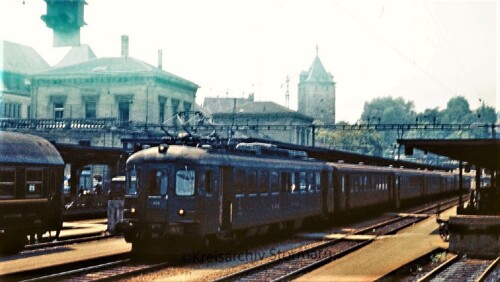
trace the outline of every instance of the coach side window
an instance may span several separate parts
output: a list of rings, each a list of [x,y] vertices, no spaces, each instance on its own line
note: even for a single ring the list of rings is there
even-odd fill
[[[15,196],[15,182],[16,176],[15,169],[1,169],[0,172],[0,198],[11,198]]]
[[[43,170],[39,169],[27,169],[26,172],[26,197],[34,198],[38,197],[42,197],[43,172]]]
[[[268,193],[269,191],[269,172],[266,170],[262,170],[258,172],[258,173],[259,193],[264,194]]]
[[[316,189],[316,180],[315,173],[313,172],[308,172],[307,175],[307,190],[310,191],[315,191]]]
[[[190,196],[194,195],[195,187],[195,174],[194,170],[188,170],[186,166],[185,168],[181,169],[179,169],[176,173],[176,195],[181,196]]]
[[[212,183],[213,179],[212,174],[214,173],[210,170],[207,170],[205,173],[205,191],[207,195],[211,195],[212,193]]]
[[[292,172],[291,174],[290,172],[290,190],[293,194],[294,193],[298,192],[298,189],[296,181],[298,177],[297,178],[298,173],[296,173]]]
[[[300,172],[299,175],[299,187],[301,191],[302,191],[306,190],[307,186],[306,179],[306,173],[304,172]]]
[[[346,189],[345,188],[345,177],[343,174],[341,177],[341,189],[342,193],[344,193]]]
[[[280,191],[283,193],[287,192],[289,185],[289,174],[286,172],[280,172]]]
[[[353,190],[351,191],[356,192],[360,192],[361,188],[361,176],[354,176],[353,179]]]
[[[316,172],[314,173],[315,177],[315,181],[316,187],[314,188],[318,191],[320,191],[322,186],[321,183],[321,177],[319,172]]]
[[[247,185],[246,178],[246,171],[243,169],[236,169],[235,172],[235,177],[234,181],[235,185],[235,193],[238,194],[245,194],[246,188],[246,183]]]
[[[137,170],[134,168],[128,171],[127,181],[128,183],[126,187],[126,194],[129,195],[137,195],[140,191],[139,180],[140,170]]]
[[[277,171],[271,171],[270,176],[270,180],[271,192],[274,193],[278,193],[280,189],[279,188],[279,176]]]
[[[247,174],[248,180],[247,190],[247,194],[251,194],[255,195],[256,193],[256,171],[254,170],[248,170]]]

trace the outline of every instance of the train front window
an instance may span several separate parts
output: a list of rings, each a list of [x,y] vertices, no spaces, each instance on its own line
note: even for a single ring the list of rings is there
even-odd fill
[[[195,187],[195,174],[194,170],[188,170],[187,167],[182,169],[181,169],[176,172],[176,195],[181,196],[190,196],[194,195]]]
[[[26,197],[32,198],[41,197],[42,197],[42,191],[43,175],[43,171],[39,169],[27,169],[26,172]]]
[[[138,171],[134,168],[128,171],[127,179],[126,194],[127,195],[136,195],[138,194],[140,190],[139,183],[139,179],[138,175],[140,171]]]
[[[15,170],[13,169],[1,169],[0,172],[0,198],[11,198],[15,196]]]
[[[167,194],[168,176],[168,175],[167,171],[163,170],[151,170],[149,174],[149,180],[148,186],[149,192],[149,196],[163,196]]]

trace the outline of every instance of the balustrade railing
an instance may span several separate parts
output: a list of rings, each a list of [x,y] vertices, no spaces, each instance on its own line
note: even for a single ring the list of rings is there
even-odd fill
[[[116,119],[112,118],[104,118],[88,119],[84,118],[78,119],[20,119],[4,118],[0,120],[0,128],[9,129],[102,129],[106,128],[117,127],[121,125]]]
[[[472,124],[365,124],[343,125],[281,125],[275,124],[271,125],[261,124],[251,125],[221,124],[214,124],[209,127],[210,130],[216,130],[220,132],[243,130],[251,130],[255,131],[264,130],[272,131],[270,130],[280,131],[293,130],[309,128],[316,133],[318,129],[363,131],[395,131],[402,136],[405,132],[424,131],[441,131],[445,132],[462,131],[476,131],[481,133],[482,138],[491,138],[496,139],[496,132],[499,130],[500,124],[480,124],[474,123]],[[130,121],[124,122],[114,118],[87,118],[65,119],[26,119],[0,118],[0,129],[71,129],[84,130],[107,129],[118,129],[136,130],[150,132],[166,130],[176,132],[181,129],[189,130],[195,133],[200,127],[193,125],[169,125],[171,126]]]

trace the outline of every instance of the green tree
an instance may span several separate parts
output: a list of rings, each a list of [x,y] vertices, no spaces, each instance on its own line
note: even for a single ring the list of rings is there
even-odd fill
[[[493,107],[485,106],[484,103],[477,110],[476,108],[475,114],[480,123],[484,123],[493,124],[491,123],[496,123],[496,113],[494,108]]]
[[[364,154],[378,156],[382,156],[383,152],[383,148],[381,145],[383,142],[381,133],[374,131],[366,132],[368,131],[352,130],[333,130],[323,129],[318,132],[317,138],[320,142],[333,148],[333,149],[349,151]],[[349,125],[345,122],[339,122],[336,126]]]
[[[442,123],[447,124],[458,124],[462,123],[465,124],[469,124],[475,122],[474,116],[470,108],[469,104],[465,98],[461,96],[451,98],[448,102],[446,109],[442,111]]]
[[[380,98],[376,98],[369,102],[365,102],[363,112],[361,116],[361,120],[365,122],[372,121],[389,124],[389,123],[398,124],[412,123],[415,121],[416,113],[414,109],[414,103],[410,101],[406,102],[403,98],[399,97],[395,99],[391,97],[382,97]]]
[[[474,111],[474,113],[476,120],[474,124],[478,126],[478,129],[474,131],[474,138],[491,138],[492,135],[491,130],[491,125],[496,123],[497,117],[496,113],[494,108],[487,106],[483,103],[479,108]]]
[[[410,101],[406,102],[402,97],[395,98],[389,97],[379,97],[381,98],[376,98],[369,102],[365,102],[363,112],[361,116],[361,122],[373,124],[379,123],[384,124],[406,124],[415,122],[416,114],[414,107],[414,103]],[[379,146],[383,148],[392,148],[396,142],[397,138],[402,136],[398,136],[398,132],[392,131],[381,132],[383,138]]]

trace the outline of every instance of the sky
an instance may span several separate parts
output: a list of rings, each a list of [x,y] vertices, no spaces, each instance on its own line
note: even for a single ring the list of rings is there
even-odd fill
[[[273,101],[296,110],[299,75],[310,67],[316,55],[316,50],[326,70],[332,74],[336,85],[336,120],[354,123],[360,118],[364,104],[378,97],[400,97],[414,103],[417,113],[429,108],[445,109],[448,99],[464,95],[473,110],[483,103],[500,110],[496,84],[500,77],[497,66],[500,61],[496,55],[498,26],[496,17],[500,10],[495,1],[412,0],[204,0],[86,0],[85,13],[85,25],[81,30],[81,43],[89,45],[98,57],[120,57],[120,35],[129,35],[129,55],[156,66],[158,50],[163,52],[163,69],[198,84],[197,103],[201,104],[204,97],[246,97],[253,92],[257,101]],[[1,0],[0,5],[0,38],[33,47],[51,65],[55,65],[69,51],[69,47],[53,47],[53,33],[39,17],[47,12],[44,0]],[[290,99],[286,101],[287,78]]]

